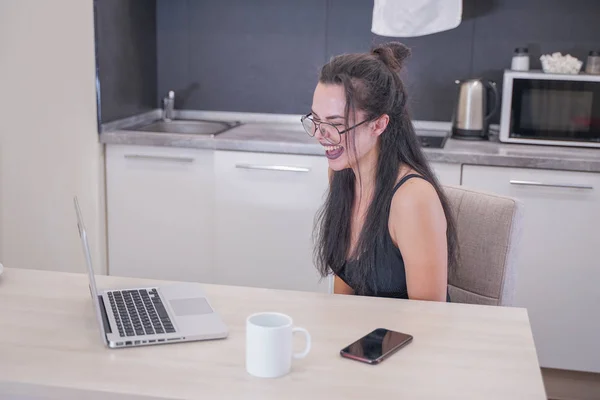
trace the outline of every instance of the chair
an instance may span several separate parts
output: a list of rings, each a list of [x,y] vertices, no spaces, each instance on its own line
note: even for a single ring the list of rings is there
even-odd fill
[[[515,292],[517,248],[521,237],[523,210],[523,204],[513,198],[477,191],[455,186],[445,185],[443,189],[447,196],[455,220],[458,239],[459,255],[458,266],[449,272],[448,280],[451,302],[506,306],[512,306]]]

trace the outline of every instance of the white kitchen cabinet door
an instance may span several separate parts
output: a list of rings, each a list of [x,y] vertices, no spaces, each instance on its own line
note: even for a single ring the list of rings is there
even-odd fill
[[[431,162],[430,165],[440,184],[443,185],[452,185],[456,186],[460,185],[461,179],[461,164],[449,163],[435,162]]]
[[[523,201],[525,206],[523,239],[520,244],[516,298],[516,306],[527,307],[541,366],[553,368],[600,372],[600,174],[577,172],[476,166],[466,165],[463,169],[462,181],[464,186],[512,196]]]
[[[109,275],[113,275],[188,281],[212,282],[214,262],[213,222],[214,204],[214,152],[210,150],[156,147],[108,145],[106,151],[107,213]]]
[[[325,157],[258,153],[217,151],[215,155],[216,183],[216,282],[222,284],[271,288],[328,292],[328,280],[320,278],[313,264],[313,248],[312,233],[315,214],[324,201],[328,186],[328,164]]]

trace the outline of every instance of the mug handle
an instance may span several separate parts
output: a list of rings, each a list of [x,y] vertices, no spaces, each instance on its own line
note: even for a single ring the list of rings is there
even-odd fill
[[[304,351],[297,353],[293,354],[294,359],[301,359],[307,356],[310,351],[311,347],[311,337],[309,333],[306,329],[298,327],[296,327],[292,329],[292,333],[300,332],[304,334],[306,342],[306,345]]]

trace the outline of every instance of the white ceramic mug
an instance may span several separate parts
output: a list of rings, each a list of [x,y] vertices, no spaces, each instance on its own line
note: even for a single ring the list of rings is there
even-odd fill
[[[254,376],[266,378],[273,378],[282,376],[290,372],[292,358],[303,358],[309,353],[311,346],[311,338],[309,333],[305,328],[293,327],[292,318],[284,314],[272,312],[265,312],[251,315],[247,318],[246,327],[246,368],[248,373]],[[306,341],[304,352],[292,354],[292,347],[293,335],[296,331],[304,334]]]

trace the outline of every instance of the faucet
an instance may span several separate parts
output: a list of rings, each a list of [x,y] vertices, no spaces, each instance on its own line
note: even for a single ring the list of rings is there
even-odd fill
[[[163,121],[168,122],[170,122],[173,118],[174,120],[174,100],[175,96],[174,91],[173,92],[172,90],[168,92],[168,96],[164,97],[163,100],[163,104],[162,117]]]

